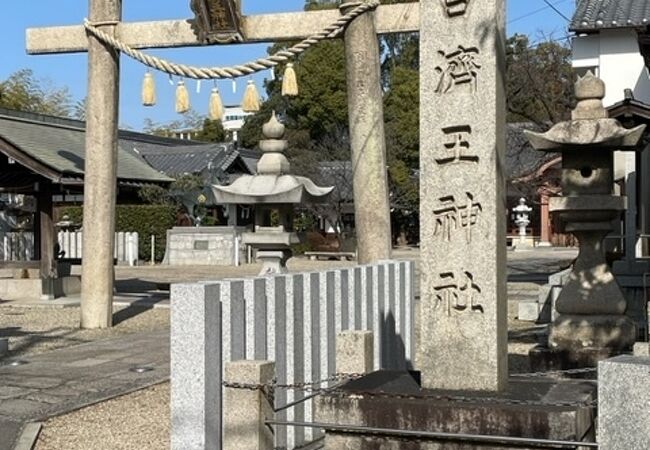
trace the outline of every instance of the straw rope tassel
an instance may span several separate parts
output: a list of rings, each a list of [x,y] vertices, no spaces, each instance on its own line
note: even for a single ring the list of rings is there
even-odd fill
[[[181,114],[188,112],[190,108],[189,93],[185,85],[185,81],[179,81],[177,86],[176,93],[176,112]]]
[[[283,76],[282,93],[283,96],[298,96],[299,92],[296,73],[294,67],[293,63],[288,63]]]
[[[224,113],[223,103],[220,94],[219,89],[215,87],[212,90],[210,98],[209,107],[209,116],[211,120],[222,120]]]
[[[244,112],[250,112],[252,113],[260,111],[261,107],[261,99],[256,87],[254,80],[249,80],[247,85],[242,104],[242,108]]]
[[[142,102],[144,106],[154,106],[156,103],[156,88],[154,76],[151,72],[146,72],[144,77],[142,89]]]

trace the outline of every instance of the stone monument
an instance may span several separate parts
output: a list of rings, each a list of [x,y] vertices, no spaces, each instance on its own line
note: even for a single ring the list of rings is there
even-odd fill
[[[589,73],[576,82],[577,105],[572,114],[572,120],[555,125],[550,131],[542,134],[530,132],[526,133],[533,147],[543,151],[563,153],[562,185],[563,196],[551,198],[550,211],[559,217],[563,231],[573,233],[579,240],[580,252],[569,279],[563,288],[556,303],[558,317],[550,326],[548,351],[544,352],[537,348],[531,355],[534,361],[550,361],[554,367],[593,365],[599,360],[631,349],[636,339],[636,324],[626,315],[627,303],[605,259],[603,240],[613,229],[612,222],[621,216],[626,207],[627,198],[613,194],[614,183],[613,156],[615,150],[636,151],[646,125],[626,130],[616,119],[610,119],[602,103],[605,93],[605,86],[602,80]],[[541,369],[549,363],[533,363]]]
[[[446,389],[503,390],[507,380],[506,243],[505,179],[503,166],[505,145],[504,63],[504,0],[462,1],[421,0],[420,52],[421,56],[421,240],[422,292],[419,340],[415,366],[422,371],[422,387]],[[472,376],[458,376],[469,371]]]
[[[308,178],[290,175],[290,164],[284,153],[288,147],[288,142],[284,140],[285,126],[278,121],[274,111],[271,118],[263,127],[264,140],[260,141],[259,147],[264,153],[257,165],[257,174],[242,176],[229,186],[214,185],[213,190],[218,204],[227,205],[250,205],[255,207],[255,232],[242,233],[242,244],[250,245],[257,250],[257,258],[264,263],[260,275],[279,273],[286,273],[286,261],[292,256],[291,245],[299,243],[297,234],[293,233],[293,206],[299,204],[324,202],[335,187],[318,187]],[[279,225],[271,226],[272,215],[274,211],[278,213]]]

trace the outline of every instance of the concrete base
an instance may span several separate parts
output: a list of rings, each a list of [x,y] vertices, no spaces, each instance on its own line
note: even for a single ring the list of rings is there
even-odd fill
[[[226,266],[230,266],[245,260],[246,254],[245,246],[237,244],[245,228],[225,226],[227,227],[177,227],[167,231],[166,249],[163,264],[183,266],[192,265]]]
[[[287,261],[292,257],[292,250],[258,250],[256,255],[258,260],[262,262],[262,268],[259,275],[262,276],[289,273],[286,265]]]
[[[414,378],[409,373],[384,371],[374,373],[345,385],[342,389],[350,393],[324,395],[317,400],[317,421],[321,423],[356,426],[364,426],[402,430],[474,434],[483,435],[540,438],[593,442],[595,411],[587,405],[597,397],[593,384],[578,380],[511,379],[507,391],[501,393],[460,391],[421,391]],[[411,450],[457,450],[469,448],[469,441],[439,440],[353,433],[341,433],[327,430],[325,449],[329,450],[345,448],[369,450],[395,448],[407,448]],[[470,448],[482,450],[504,448],[498,445],[475,443]],[[371,396],[373,392],[382,391],[385,395]],[[404,397],[391,397],[390,393],[400,394]]]
[[[530,350],[529,355],[532,372],[540,372],[591,367],[597,367],[598,362],[620,354],[621,353],[608,349],[584,349],[570,352],[565,350],[555,350],[544,346],[539,345]]]
[[[70,276],[53,279],[0,279],[0,299],[5,300],[10,300],[33,299],[37,300],[44,299],[52,299],[64,296],[79,294],[81,291],[81,277]]]

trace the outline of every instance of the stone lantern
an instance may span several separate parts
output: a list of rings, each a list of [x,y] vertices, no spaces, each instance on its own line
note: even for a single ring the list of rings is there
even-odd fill
[[[577,104],[570,121],[559,123],[546,133],[526,133],[533,147],[541,151],[561,152],[563,157],[562,180],[563,196],[550,199],[550,211],[558,217],[563,231],[573,233],[579,241],[579,254],[571,273],[556,302],[557,318],[550,326],[548,351],[570,365],[595,365],[598,360],[626,351],[633,346],[636,336],[636,325],[626,314],[627,302],[606,261],[602,240],[613,230],[613,223],[626,208],[627,197],[614,195],[613,156],[615,150],[636,151],[646,125],[630,129],[624,129],[618,121],[610,119],[602,103],[605,93],[605,86],[602,80],[590,73],[579,79],[575,87]]]
[[[526,229],[531,222],[530,219],[530,214],[533,209],[526,205],[526,198],[520,198],[518,205],[512,209],[515,224],[519,227],[519,240],[515,247],[519,248],[526,247],[530,247],[527,237],[526,233]]]
[[[257,258],[264,263],[260,275],[286,272],[286,262],[291,256],[291,245],[299,242],[297,234],[293,232],[293,210],[295,205],[326,201],[334,187],[318,187],[308,178],[290,175],[290,164],[284,153],[288,147],[288,142],[283,139],[286,127],[278,121],[274,111],[270,120],[263,127],[264,140],[258,145],[264,154],[257,164],[257,174],[242,176],[229,186],[212,186],[218,204],[227,205],[249,205],[255,207],[255,230],[242,234],[242,242],[257,250]],[[274,213],[277,226],[272,226]]]

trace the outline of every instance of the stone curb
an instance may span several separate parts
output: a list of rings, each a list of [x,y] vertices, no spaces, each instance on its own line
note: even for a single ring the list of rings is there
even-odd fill
[[[14,450],[31,450],[34,448],[43,425],[43,422],[30,422],[25,425],[20,436],[17,440],[15,445]]]

